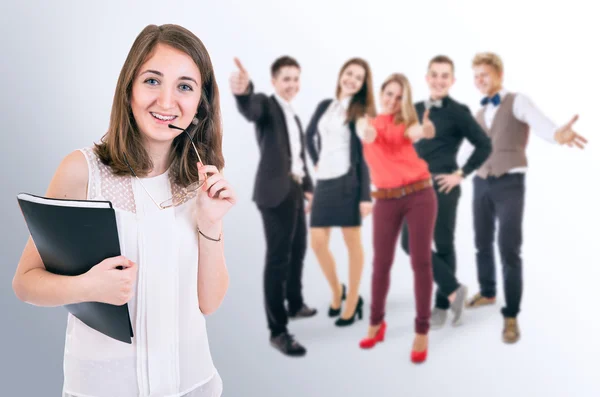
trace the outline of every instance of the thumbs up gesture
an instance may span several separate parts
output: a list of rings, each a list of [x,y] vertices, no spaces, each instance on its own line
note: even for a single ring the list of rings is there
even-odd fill
[[[357,130],[357,134],[361,139],[367,143],[370,143],[374,141],[377,135],[377,132],[375,128],[372,124],[372,118],[367,115],[357,120],[356,125]]]
[[[242,95],[246,93],[248,89],[250,80],[248,73],[238,58],[234,58],[234,62],[237,68],[237,70],[233,72],[230,78],[230,83],[231,89],[234,95]]]
[[[434,125],[429,118],[429,109],[428,109],[424,112],[422,126],[423,136],[421,136],[425,139],[430,139],[434,137],[435,135],[435,127]]]
[[[405,135],[414,142],[416,142],[422,139],[432,139],[435,135],[435,127],[429,118],[429,110],[426,110],[423,116],[422,124],[416,123],[412,124],[406,131]]]

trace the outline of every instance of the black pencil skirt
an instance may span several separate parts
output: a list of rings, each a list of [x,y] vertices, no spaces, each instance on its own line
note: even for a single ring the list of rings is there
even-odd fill
[[[360,206],[360,187],[355,173],[352,169],[346,174],[336,178],[317,181],[314,193],[310,218],[310,227],[349,227],[361,225]]]

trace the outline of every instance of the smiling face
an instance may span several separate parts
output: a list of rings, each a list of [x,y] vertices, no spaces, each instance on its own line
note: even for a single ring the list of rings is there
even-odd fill
[[[343,70],[340,77],[338,82],[340,95],[339,94],[340,98],[350,97],[354,95],[359,92],[365,82],[366,70],[361,66],[357,64],[350,64]]]
[[[300,69],[295,66],[282,66],[276,73],[275,77],[272,78],[272,83],[276,93],[282,98],[288,102],[292,101],[299,91],[300,87]]]
[[[448,94],[450,89],[455,81],[452,65],[448,63],[435,62],[430,65],[426,78],[426,81],[429,87],[431,99],[435,100],[445,98]]]
[[[502,75],[491,65],[482,63],[478,65],[473,66],[474,76],[474,82],[476,87],[482,95],[486,96],[490,96],[497,92],[501,89],[502,85]]]
[[[395,114],[402,109],[402,103],[403,93],[402,87],[397,81],[392,81],[387,83],[381,92],[380,102],[381,104],[383,114]]]
[[[145,141],[151,142],[170,143],[181,131],[169,128],[167,124],[173,124],[184,129],[190,125],[197,111],[201,96],[201,75],[197,66],[190,56],[172,47],[162,44],[158,44],[149,57],[141,66],[133,81],[130,105],[137,126]]]

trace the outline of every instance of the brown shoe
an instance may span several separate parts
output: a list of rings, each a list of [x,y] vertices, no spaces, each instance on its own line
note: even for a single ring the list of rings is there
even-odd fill
[[[495,304],[496,300],[495,296],[490,298],[482,296],[481,293],[478,293],[471,298],[471,299],[466,302],[465,306],[468,308],[472,308],[489,305]]]
[[[503,341],[506,343],[514,343],[518,341],[520,337],[520,333],[518,325],[516,318],[504,318],[504,327],[502,335]]]

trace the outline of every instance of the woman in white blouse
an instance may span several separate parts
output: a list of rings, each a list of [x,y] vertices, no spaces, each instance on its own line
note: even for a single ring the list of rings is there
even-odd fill
[[[222,382],[211,358],[204,316],[218,310],[228,287],[228,275],[224,255],[222,219],[235,202],[234,192],[220,173],[224,165],[218,90],[209,54],[200,40],[190,31],[175,25],[149,25],[141,32],[133,44],[118,78],[108,130],[100,143],[72,152],[60,164],[46,193],[48,197],[84,200],[110,200],[115,210],[122,256],[107,258],[80,276],[62,276],[47,272],[31,237],[26,245],[13,280],[14,291],[21,300],[37,306],[58,306],[87,301],[93,301],[116,305],[128,304],[134,335],[132,344],[120,342],[92,329],[69,313],[65,342],[63,396],[100,397],[162,396],[167,397],[216,397],[222,394]]]
[[[356,134],[355,121],[366,115],[375,116],[375,109],[371,70],[367,62],[359,58],[352,58],[342,66],[338,78],[335,98],[321,101],[312,117],[306,132],[307,149],[315,168],[317,183],[310,209],[311,245],[332,291],[332,302],[329,308],[329,317],[341,316],[334,322],[338,326],[346,326],[352,324],[356,317],[362,319],[363,300],[358,294],[364,261],[361,233],[362,218],[371,213],[370,181],[368,168],[363,158],[361,141]],[[338,279],[335,261],[329,247],[331,227],[340,227],[348,250],[349,266],[349,277],[348,290]],[[341,305],[345,298],[346,304],[342,314]]]

